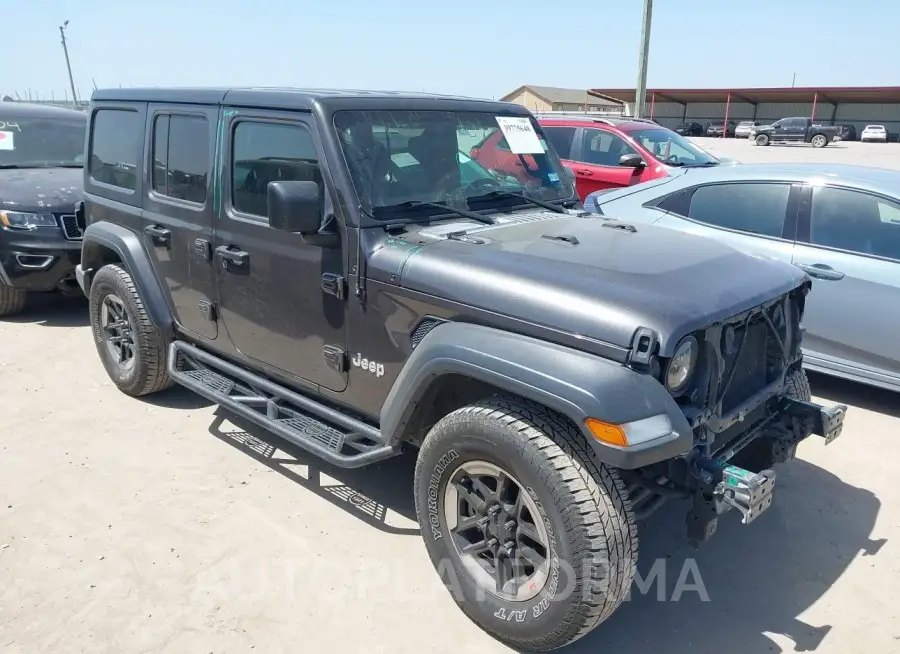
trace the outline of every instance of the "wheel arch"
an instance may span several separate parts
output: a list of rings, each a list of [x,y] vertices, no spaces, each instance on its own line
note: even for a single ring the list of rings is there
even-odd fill
[[[403,440],[416,443],[440,417],[471,402],[498,394],[512,395],[535,402],[567,418],[594,447],[601,461],[619,467],[636,467],[650,463],[646,457],[662,460],[690,448],[694,439],[689,425],[672,398],[655,379],[594,355],[555,344],[484,326],[448,321],[432,329],[417,346],[395,382],[381,410],[381,431],[388,442]],[[674,429],[673,438],[658,448],[632,451],[607,445],[596,440],[587,429],[584,422],[590,416],[616,425],[660,414],[668,414]]]
[[[94,275],[99,269],[108,264],[117,264],[126,269],[131,276],[140,294],[153,325],[168,335],[172,335],[173,329],[172,313],[162,288],[157,279],[149,257],[138,236],[125,227],[109,223],[95,223],[88,226],[85,231],[82,246],[81,266],[84,274],[84,291],[88,296]]]

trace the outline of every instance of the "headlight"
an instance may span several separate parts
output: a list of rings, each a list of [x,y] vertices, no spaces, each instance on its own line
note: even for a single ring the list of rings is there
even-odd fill
[[[25,230],[32,230],[39,227],[57,227],[57,223],[55,217],[51,214],[46,214],[28,213],[9,211],[0,211],[0,223],[7,228]]]
[[[696,340],[692,335],[683,339],[676,348],[667,366],[665,374],[665,384],[670,393],[676,394],[682,391],[687,385],[694,371],[699,347]]]

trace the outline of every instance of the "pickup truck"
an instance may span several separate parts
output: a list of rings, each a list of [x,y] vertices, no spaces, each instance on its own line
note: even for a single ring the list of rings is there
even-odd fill
[[[766,146],[774,142],[801,143],[809,143],[814,147],[820,148],[825,147],[828,143],[840,140],[840,128],[835,126],[829,126],[814,124],[812,119],[803,117],[790,117],[779,120],[772,124],[754,127],[750,133],[751,142],[761,146]]]

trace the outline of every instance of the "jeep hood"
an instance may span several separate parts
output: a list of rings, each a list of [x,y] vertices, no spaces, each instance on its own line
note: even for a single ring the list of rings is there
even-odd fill
[[[650,225],[633,225],[601,218],[561,216],[547,213],[539,220],[488,226],[448,226],[467,230],[466,240],[447,239],[448,225],[437,239],[427,228],[403,240],[405,247],[382,247],[371,256],[370,272],[378,277],[378,269],[390,274],[390,283],[459,304],[475,306],[537,325],[589,337],[628,349],[637,327],[649,327],[660,336],[660,354],[669,355],[684,335],[741,312],[795,288],[808,278],[796,266],[745,254],[714,240]]]

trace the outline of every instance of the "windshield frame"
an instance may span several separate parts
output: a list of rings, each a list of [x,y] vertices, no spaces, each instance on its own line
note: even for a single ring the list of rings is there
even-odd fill
[[[437,208],[420,205],[410,210],[399,209],[403,202],[399,202],[395,205],[370,205],[357,187],[358,180],[353,171],[348,155],[348,148],[341,134],[344,127],[338,118],[343,114],[363,113],[372,112],[458,114],[464,119],[467,114],[482,117],[528,118],[536,134],[545,146],[543,156],[549,168],[556,171],[562,190],[557,197],[547,198],[540,194],[534,195],[537,200],[549,201],[562,207],[579,201],[573,178],[567,169],[538,121],[530,112],[501,107],[489,102],[464,103],[469,106],[448,106],[443,102],[417,106],[378,103],[375,107],[350,106],[335,107],[327,116],[329,132],[334,144],[341,169],[341,177],[346,181],[353,198],[352,204],[357,213],[359,227],[381,226],[405,223],[422,223],[434,220],[459,219],[450,211],[442,212]],[[494,213],[516,210],[528,206],[534,207],[528,199],[498,198],[490,202],[481,199],[471,210],[489,216]],[[467,163],[487,172],[487,168],[468,151],[461,146],[457,149],[458,164]],[[501,131],[498,123],[491,133],[472,142],[471,147],[479,148],[492,136]],[[375,213],[389,206],[398,209],[377,217]],[[456,201],[451,205],[463,209],[468,209],[468,201]],[[496,188],[523,192],[522,187],[502,186]],[[479,193],[469,193],[464,197],[479,197]],[[549,182],[544,182],[542,187],[550,188]]]
[[[58,115],[50,113],[18,113],[14,110],[7,113],[0,113],[0,132],[10,132],[13,137],[13,145],[12,154],[21,156],[25,152],[17,153],[20,148],[15,148],[16,138],[21,139],[20,135],[27,131],[22,127],[32,127],[36,129],[46,129],[48,123],[59,125],[58,129],[73,130],[81,130],[81,142],[80,149],[67,154],[72,154],[72,159],[43,158],[35,159],[7,160],[6,155],[9,150],[0,150],[0,168],[15,169],[30,169],[75,168],[84,166],[86,145],[87,125],[87,115],[80,112],[74,112],[70,115]]]

